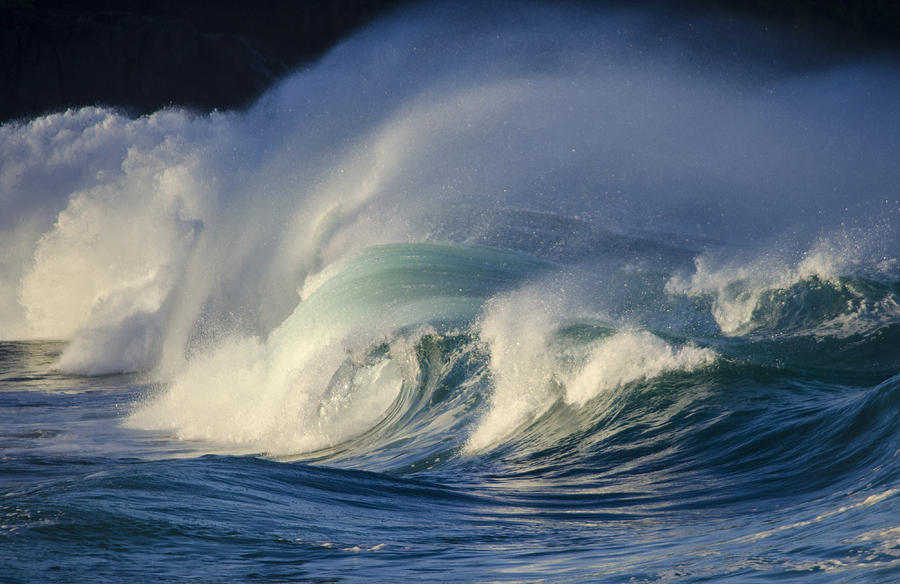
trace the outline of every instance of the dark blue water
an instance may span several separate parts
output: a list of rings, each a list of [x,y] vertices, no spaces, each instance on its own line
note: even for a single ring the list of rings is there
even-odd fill
[[[0,127],[0,557],[2,582],[900,582],[900,110],[900,66],[887,60],[836,61],[754,25],[705,15],[535,5],[517,12],[420,4],[363,30],[315,64],[288,77],[246,112],[202,116],[174,109],[135,119],[102,107],[57,113]]]

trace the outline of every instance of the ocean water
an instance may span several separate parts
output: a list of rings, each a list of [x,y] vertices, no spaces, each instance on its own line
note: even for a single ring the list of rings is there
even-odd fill
[[[438,3],[412,6],[371,25],[274,87],[246,112],[195,113],[174,108],[138,118],[101,106],[55,113],[0,128],[0,582],[900,582],[900,64],[888,57],[828,57],[810,41],[799,42],[758,24],[699,13],[530,4],[513,11]]]

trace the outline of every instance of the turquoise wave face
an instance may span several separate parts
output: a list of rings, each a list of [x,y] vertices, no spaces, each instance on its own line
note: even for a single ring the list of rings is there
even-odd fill
[[[550,269],[551,264],[529,255],[492,248],[430,243],[411,243],[380,246],[367,249],[311,277],[301,291],[303,299],[294,312],[273,335],[276,343],[291,342],[283,338],[291,328],[307,326],[307,321],[323,321],[326,326],[360,328],[364,326],[361,321],[398,311],[397,319],[384,325],[387,329],[433,322],[439,324],[471,321],[478,313],[480,307],[487,299]]]

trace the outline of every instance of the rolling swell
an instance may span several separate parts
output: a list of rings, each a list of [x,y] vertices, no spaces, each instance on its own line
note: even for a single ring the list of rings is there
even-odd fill
[[[561,493],[577,493],[583,505],[641,508],[641,513],[757,502],[837,489],[856,490],[861,476],[871,483],[890,485],[899,470],[892,461],[870,476],[865,470],[893,457],[891,421],[898,412],[896,369],[896,354],[883,350],[897,330],[896,315],[885,307],[896,306],[896,284],[843,276],[835,279],[805,278],[782,289],[769,289],[759,295],[745,334],[692,334],[700,315],[690,315],[683,330],[652,331],[556,308],[555,318],[537,332],[515,328],[523,309],[534,308],[530,294],[516,291],[477,294],[479,309],[441,326],[438,312],[422,318],[427,330],[407,322],[360,358],[345,361],[331,383],[385,360],[409,361],[398,393],[376,422],[357,436],[312,453],[282,454],[278,458],[362,468],[403,476],[455,476],[454,484],[496,476],[504,492],[520,494],[541,485]],[[395,253],[416,257],[415,277],[400,287],[420,287],[437,298],[460,290],[457,271],[422,267],[434,252],[479,270],[475,256],[495,257],[492,250],[412,246],[364,254],[365,261]],[[660,285],[655,288],[663,297],[647,297],[646,290],[627,303],[632,311],[668,311],[679,302]],[[508,371],[496,355],[506,350],[505,328],[512,326],[520,371]],[[498,400],[511,376],[515,382],[513,401]],[[527,263],[523,274],[546,273],[547,264]],[[710,315],[713,299],[691,304],[693,310]],[[453,274],[453,290],[440,292],[447,274]],[[586,376],[594,380],[589,390],[576,391]],[[472,443],[487,426],[489,440]],[[378,264],[393,279],[398,271]],[[476,281],[491,281],[489,271]],[[513,402],[530,406],[516,411]]]

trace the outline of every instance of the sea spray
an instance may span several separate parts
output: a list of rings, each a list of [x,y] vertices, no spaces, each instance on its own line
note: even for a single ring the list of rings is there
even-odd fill
[[[887,251],[895,244],[884,229],[873,228],[865,230],[843,231],[833,236],[818,238],[809,250],[800,251],[796,249],[759,253],[749,256],[744,252],[727,256],[718,251],[695,257],[695,271],[687,278],[684,273],[675,274],[666,282],[665,289],[668,293],[712,297],[710,310],[722,332],[734,336],[753,332],[765,326],[778,328],[780,334],[795,333],[810,333],[819,327],[833,335],[842,329],[845,336],[863,332],[871,326],[877,327],[900,314],[897,293],[889,287],[878,286],[878,282],[895,282],[900,272],[897,262]],[[790,289],[800,292],[811,288],[828,289],[836,292],[834,308],[819,315],[810,314],[808,322],[766,322],[764,304],[773,302],[773,295],[791,294]],[[848,274],[869,281],[872,285],[848,283]],[[778,314],[785,313],[789,300],[782,297]],[[819,304],[824,308],[825,298]]]
[[[691,334],[742,331],[762,291],[784,287],[781,281],[764,282],[730,299],[704,277],[716,257],[794,256],[819,241],[853,229],[883,242],[876,257],[864,250],[856,262],[835,264],[834,276],[891,265],[897,254],[898,143],[894,104],[899,85],[896,65],[886,62],[786,69],[772,62],[772,54],[796,64],[815,60],[752,28],[734,24],[728,47],[708,56],[701,41],[721,24],[707,19],[660,23],[653,11],[535,7],[517,14],[482,6],[479,24],[449,5],[438,5],[379,22],[337,46],[321,60],[283,80],[246,112],[199,116],[175,108],[133,120],[108,109],[89,108],[2,127],[2,218],[0,240],[11,243],[2,264],[3,335],[18,338],[62,338],[71,341],[56,366],[80,374],[143,370],[159,382],[163,396],[203,363],[219,363],[221,353],[252,355],[234,364],[256,371],[258,347],[283,370],[322,367],[293,398],[316,406],[342,359],[318,347],[330,338],[358,337],[374,344],[391,332],[321,324],[305,340],[311,348],[293,353],[279,344],[323,277],[368,250],[389,244],[487,245],[555,264],[571,280],[562,302],[638,335],[669,332],[661,359],[705,364],[704,347],[689,344]],[[892,317],[890,290],[869,319],[876,329]],[[480,291],[457,307],[471,317],[493,295]],[[533,349],[534,387],[544,387],[546,355]],[[550,333],[538,317],[523,334],[541,338]],[[505,344],[487,328],[484,333],[501,361]],[[424,302],[416,309],[423,322],[441,321]],[[498,360],[498,385],[516,376]],[[361,307],[345,306],[345,315],[360,314]],[[685,268],[697,257],[697,274]],[[528,418],[543,408],[527,406]]]
[[[199,351],[161,394],[140,405],[128,419],[131,426],[172,431],[182,439],[203,439],[248,450],[287,456],[335,446],[362,433],[377,423],[400,395],[404,385],[418,388],[416,348],[423,337],[463,328],[476,317],[484,300],[548,269],[550,265],[525,255],[488,248],[425,244],[396,244],[372,247],[347,259],[308,283],[296,310],[265,339],[228,334],[209,348]]]
[[[604,393],[630,383],[650,380],[668,372],[689,372],[713,364],[718,356],[713,350],[690,345],[675,347],[650,332],[617,327],[597,316],[589,317],[581,310],[554,299],[553,287],[529,286],[509,295],[494,298],[487,306],[477,325],[477,333],[488,353],[492,388],[489,404],[465,446],[471,452],[480,451],[516,435],[516,431],[534,422],[561,401],[576,409]]]

